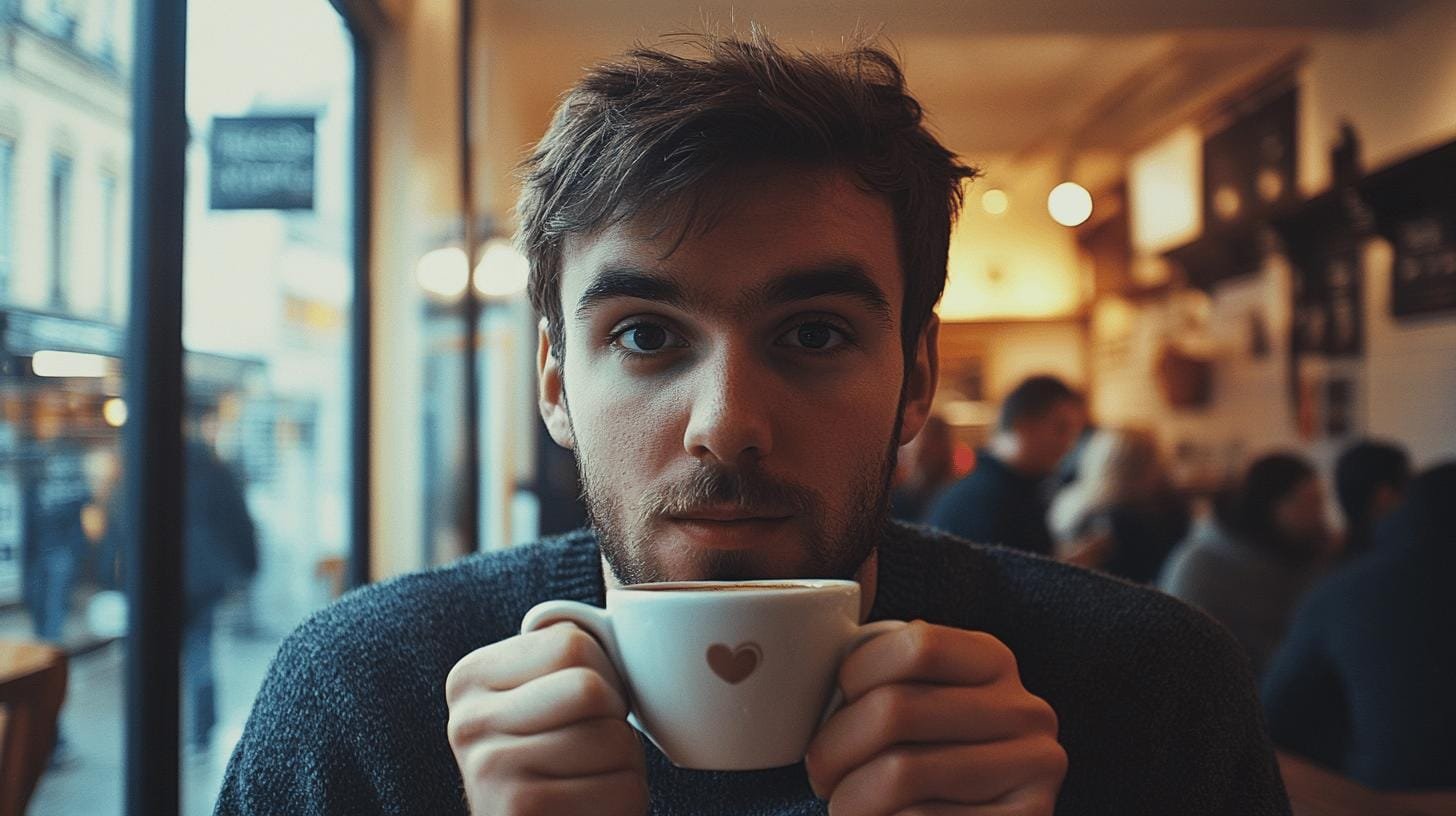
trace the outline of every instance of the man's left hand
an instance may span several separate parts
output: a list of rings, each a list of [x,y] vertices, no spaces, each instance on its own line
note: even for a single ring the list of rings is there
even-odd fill
[[[851,653],[840,668],[839,683],[847,703],[818,730],[805,761],[814,793],[828,801],[831,816],[1012,816],[1051,815],[1067,766],[1067,756],[1057,740],[1058,720],[1051,706],[1022,687],[1014,654],[1003,643],[989,634],[917,622],[872,639]]]

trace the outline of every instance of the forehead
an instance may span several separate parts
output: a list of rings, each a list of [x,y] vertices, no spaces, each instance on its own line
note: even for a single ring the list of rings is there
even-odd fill
[[[569,236],[563,244],[561,292],[564,313],[572,314],[583,294],[597,278],[616,269],[629,268],[668,278],[687,293],[690,307],[715,308],[735,302],[743,293],[804,269],[855,267],[862,271],[883,293],[897,318],[905,289],[893,213],[883,197],[858,188],[847,170],[761,167],[722,180],[699,201],[693,224],[652,213],[617,223],[590,235]]]

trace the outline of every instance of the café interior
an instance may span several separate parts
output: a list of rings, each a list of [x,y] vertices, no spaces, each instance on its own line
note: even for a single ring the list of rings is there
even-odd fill
[[[1000,403],[1026,377],[1051,374],[1081,394],[1090,426],[1151,437],[1167,483],[1196,520],[1208,518],[1254,460],[1277,451],[1302,457],[1318,475],[1332,538],[1346,527],[1334,480],[1341,454],[1363,439],[1403,449],[1413,474],[1456,458],[1456,6],[1451,0],[1371,0],[1036,2],[705,0],[270,0],[258,3],[14,0],[0,4],[0,705],[0,814],[211,814],[226,764],[278,643],[304,619],[352,588],[580,527],[585,520],[573,458],[546,435],[536,406],[537,320],[525,293],[529,265],[512,242],[519,164],[546,129],[559,98],[585,70],[633,46],[683,32],[764,30],[789,47],[828,51],[869,36],[894,50],[936,136],[983,174],[968,186],[950,245],[934,413],[945,425],[943,481],[966,477],[996,433]],[[154,557],[117,552],[118,495],[176,507],[183,493],[177,463],[141,468],[134,454],[180,425],[233,475],[253,565],[216,588],[207,725],[199,731],[177,623],[164,613],[181,599],[176,530],[147,517],[121,536]],[[1456,813],[1456,767],[1444,785],[1382,789],[1282,749],[1279,761],[1295,814]],[[151,585],[118,577],[120,561],[151,572]]]

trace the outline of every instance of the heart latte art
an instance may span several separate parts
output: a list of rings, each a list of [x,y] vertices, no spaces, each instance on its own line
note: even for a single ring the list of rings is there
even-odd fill
[[[757,644],[749,642],[740,644],[734,649],[722,644],[713,644],[707,651],[706,656],[708,664],[715,674],[730,684],[737,684],[751,675],[761,663],[761,650]]]

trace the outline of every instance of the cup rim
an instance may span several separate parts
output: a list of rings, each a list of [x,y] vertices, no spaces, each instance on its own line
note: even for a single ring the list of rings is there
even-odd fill
[[[637,596],[654,595],[665,595],[664,590],[677,590],[694,596],[715,591],[715,587],[731,586],[740,588],[734,597],[750,597],[781,593],[784,585],[791,584],[798,588],[820,591],[837,591],[860,590],[860,583],[845,579],[788,578],[780,579],[671,581],[637,584],[608,588],[608,592]],[[681,593],[673,597],[685,597]]]

